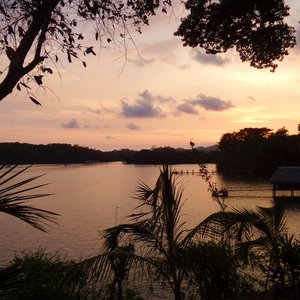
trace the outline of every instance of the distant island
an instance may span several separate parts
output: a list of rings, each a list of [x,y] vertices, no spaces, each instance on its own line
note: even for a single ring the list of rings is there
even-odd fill
[[[165,147],[160,147],[149,149],[144,149],[139,151],[135,150],[125,149],[109,151],[103,151],[77,145],[73,145],[61,143],[54,143],[45,145],[41,144],[37,145],[33,144],[16,142],[12,143],[0,143],[0,164],[4,165],[11,164],[63,164],[90,163],[109,162],[120,161],[129,164],[181,164],[208,163],[212,163],[216,162],[217,150],[217,145],[210,147],[200,147],[192,151],[188,149]]]

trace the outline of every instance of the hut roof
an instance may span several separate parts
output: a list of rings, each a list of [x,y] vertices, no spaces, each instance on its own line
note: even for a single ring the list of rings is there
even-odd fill
[[[273,174],[270,179],[271,183],[276,184],[284,183],[293,184],[300,184],[300,167],[278,167],[278,168]]]

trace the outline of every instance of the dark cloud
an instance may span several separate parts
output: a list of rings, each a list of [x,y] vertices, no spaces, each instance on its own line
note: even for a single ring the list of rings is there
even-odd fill
[[[74,118],[73,118],[70,120],[68,121],[70,122],[64,123],[61,125],[63,128],[67,128],[71,129],[78,128],[80,127],[76,119]]]
[[[133,123],[129,123],[126,127],[131,130],[138,130],[141,128],[139,126]]]
[[[128,104],[125,100],[121,101],[121,115],[127,118],[160,118],[165,116],[165,115],[159,107],[155,107],[153,103],[157,101],[157,98],[152,95],[148,90],[146,90],[139,94],[139,98],[132,105]]]
[[[232,101],[225,101],[215,97],[209,97],[204,95],[200,95],[196,98],[198,99],[190,100],[188,100],[188,103],[193,104],[191,105],[199,106],[205,109],[205,110],[218,111],[222,111],[227,110],[231,108],[236,107],[230,102]]]
[[[228,61],[229,60],[225,58],[217,55],[218,54],[212,55],[214,54],[207,54],[202,50],[195,48],[197,49],[192,49],[190,53],[191,53],[191,57],[196,61],[202,64],[207,64],[220,66],[226,64]]]
[[[198,114],[198,112],[193,106],[193,105],[187,102],[180,104],[177,106],[177,110],[184,113],[189,114]]]
[[[135,104],[131,105],[130,105],[124,101],[123,100],[121,104],[122,106],[122,113],[121,111],[122,116],[129,118],[148,118],[163,117],[164,115],[161,110],[160,108],[154,107],[152,103],[148,103],[147,101],[143,100],[137,100]]]

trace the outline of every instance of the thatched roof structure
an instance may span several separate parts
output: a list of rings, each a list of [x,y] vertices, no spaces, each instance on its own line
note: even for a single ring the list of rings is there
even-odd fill
[[[273,188],[279,190],[300,190],[300,167],[279,167],[274,173],[271,177],[270,181],[273,185]]]

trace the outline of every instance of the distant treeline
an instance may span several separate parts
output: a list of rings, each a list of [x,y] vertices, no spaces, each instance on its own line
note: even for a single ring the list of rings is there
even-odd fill
[[[218,147],[219,151],[217,165],[217,170],[224,174],[243,173],[259,175],[270,175],[280,166],[300,166],[300,134],[296,135],[288,135],[288,131],[283,127],[275,132],[268,128],[265,127],[261,128],[245,128],[235,132],[224,134],[220,140]]]
[[[204,148],[186,149],[166,147],[161,147],[149,149],[144,149],[139,151],[127,149],[115,150],[106,152],[76,145],[64,144],[59,144],[37,145],[22,143],[0,143],[0,164],[62,164],[96,162],[107,162],[120,161],[130,164],[183,164],[216,163],[218,171],[224,174],[233,174],[270,175],[276,170],[278,166],[300,166],[300,134],[296,135],[288,135],[288,131],[284,127],[274,132],[272,129],[264,127],[262,128],[245,128],[236,132],[226,133],[221,137],[218,146]]]
[[[207,163],[216,162],[216,151],[201,150],[197,150],[197,156],[193,151],[184,149],[176,149],[169,147],[154,148],[150,150],[145,149],[138,151],[125,149],[110,151],[106,152],[89,148],[76,145],[64,144],[59,143],[43,145],[37,145],[25,143],[0,143],[0,164],[66,164],[75,163],[98,162],[107,162],[120,161],[131,164],[172,164]]]

